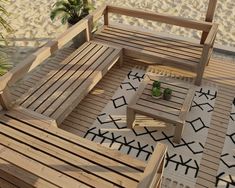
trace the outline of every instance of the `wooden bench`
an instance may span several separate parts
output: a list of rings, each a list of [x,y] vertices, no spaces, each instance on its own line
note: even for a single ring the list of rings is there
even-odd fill
[[[164,163],[164,159],[166,152],[166,146],[158,143],[150,159],[147,164],[117,151],[106,148],[100,145],[62,130],[54,127],[47,121],[36,116],[32,116],[20,108],[17,108],[0,115],[0,178],[7,182],[11,183],[12,185],[26,188],[31,187],[93,187],[107,188],[110,187],[139,187],[141,188],[146,187],[151,188],[160,187]]]
[[[18,102],[19,105],[23,107],[31,110],[55,120],[57,124],[61,124],[62,122],[67,116],[99,81],[106,73],[120,58],[122,53],[121,49],[113,48],[105,45],[97,44],[91,41],[92,42],[87,42],[80,47],[60,64],[58,70],[54,70],[50,72],[48,76],[39,84],[24,95],[20,99]]]
[[[218,28],[218,25],[214,23],[209,23],[212,21],[216,4],[216,0],[210,0],[206,18],[206,22],[190,20],[178,17],[171,16],[143,11],[134,9],[117,7],[112,5],[106,5],[99,10],[99,14],[94,15],[93,20],[95,21],[99,16],[104,15],[104,26],[95,33],[94,40],[106,44],[123,47],[125,55],[135,59],[139,59],[158,64],[161,64],[178,68],[196,73],[195,84],[200,86],[205,67],[209,62],[212,52],[213,46]],[[109,13],[115,14],[122,15],[169,24],[192,29],[202,31],[201,41],[197,43],[189,41],[177,39],[171,36],[164,36],[155,32],[149,32],[151,31],[132,27],[133,26],[125,26],[122,24],[109,24]]]

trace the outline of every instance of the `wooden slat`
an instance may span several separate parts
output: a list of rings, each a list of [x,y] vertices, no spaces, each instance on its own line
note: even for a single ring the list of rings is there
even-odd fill
[[[88,156],[92,156],[92,152],[88,155],[84,153],[87,150],[79,151],[78,147],[65,145],[69,143],[60,141],[51,135],[46,135],[41,132],[40,134],[36,135],[38,133],[34,130],[33,135],[37,138],[18,132],[16,133],[15,131],[5,126],[0,130],[5,134],[9,134],[16,139],[21,141],[25,143],[30,143],[33,147],[50,154],[54,157],[57,157],[74,165],[78,166],[85,171],[89,171],[91,173],[103,178],[107,180],[111,180],[113,182],[117,184],[122,183],[126,186],[133,186],[137,183],[132,180],[124,177],[108,169],[101,166],[96,165],[85,158]],[[8,121],[8,125],[12,127],[17,126],[17,128],[25,132],[26,130],[30,134],[32,134],[32,130],[28,127],[23,126],[21,123],[14,121],[14,125]],[[138,174],[134,173],[132,174],[130,173],[134,171],[127,170],[123,170],[123,174],[130,172],[129,175],[133,178],[137,178]],[[108,165],[107,161],[100,162],[99,165],[106,164],[109,169],[113,165]],[[47,138],[47,141],[51,144],[47,144],[39,140],[41,138]],[[81,154],[86,155],[83,157],[77,157],[76,158],[74,154],[81,156]],[[94,158],[95,162],[100,160],[96,157],[100,156],[98,155]],[[58,145],[56,147],[52,145],[52,144]],[[60,149],[61,148],[66,148],[66,150]],[[65,151],[70,149],[70,152]],[[66,177],[64,182],[66,184]],[[116,167],[117,163],[113,166]],[[124,166],[120,168],[126,168]],[[58,157],[58,152],[60,154]],[[70,185],[72,185],[72,181],[71,183]]]
[[[44,179],[40,178],[40,177],[25,170],[11,163],[4,159],[0,158],[0,171],[1,177],[5,178],[6,179],[16,185],[23,188],[42,187],[54,188],[58,188],[59,186],[56,185],[49,182]],[[3,146],[1,145],[0,145],[1,147]],[[16,154],[18,153],[13,153]]]
[[[149,46],[150,47],[152,47],[148,49],[151,50],[157,53],[160,53],[184,59],[187,59],[192,61],[196,61],[198,62],[200,58],[201,52],[197,53],[199,54],[194,54],[195,50],[193,50],[189,52],[187,52],[188,48],[190,51],[190,47],[186,48],[188,47],[182,48],[183,47],[178,47],[177,44],[167,44],[156,42],[155,43],[154,38],[148,38],[150,39],[143,38],[142,40],[141,36],[130,35],[132,34],[130,32],[125,34],[119,33],[119,30],[118,30],[110,31],[109,27],[106,28],[98,35],[106,36],[110,38],[111,40],[114,39],[119,39],[126,42],[140,45],[141,46],[147,50]]]
[[[125,8],[108,5],[107,10],[108,8],[108,12],[118,14],[134,17],[144,19],[161,22],[168,24],[176,25],[178,26],[187,27],[193,29],[201,30],[205,31],[209,31],[211,27],[211,24],[206,22],[190,20],[174,16],[170,16],[162,14],[148,12],[146,11],[136,10],[138,9]]]
[[[23,97],[21,104],[22,105],[25,107],[27,107],[39,97],[53,82],[54,81],[60,78],[65,72],[62,71],[68,70],[75,64],[77,60],[79,60],[88,53],[91,49],[95,47],[96,46],[92,45],[84,44],[84,47],[80,48],[74,52],[74,53],[61,63],[62,65],[62,67],[60,69],[52,71],[48,76],[47,78],[43,80],[41,84],[37,87],[32,89],[29,93],[27,93],[25,97]],[[80,56],[76,57],[79,52]],[[74,61],[70,61],[73,60],[74,58]],[[55,80],[53,79],[54,77],[55,79]],[[83,49],[86,48],[85,50]],[[36,94],[34,93],[37,92]]]
[[[28,127],[28,129],[32,129],[30,128],[33,127],[37,129],[42,130],[47,133],[52,134],[64,139],[65,140],[71,142],[87,149],[95,152],[110,158],[114,159],[114,161],[120,161],[120,163],[125,162],[123,161],[128,161],[127,165],[142,170],[145,168],[145,163],[138,160],[132,159],[130,162],[130,157],[121,154],[112,150],[108,150],[104,148],[98,144],[96,144],[83,138],[77,137],[72,134],[71,134],[59,129],[55,129],[54,126],[41,124],[41,122],[34,119],[29,119],[29,117],[16,111],[10,111],[12,112],[6,114],[10,117],[13,118],[12,121],[16,121],[18,119],[27,123],[31,124],[31,127]],[[23,123],[18,122],[21,124]],[[116,157],[118,156],[119,158]]]
[[[108,187],[112,187],[112,184],[101,179],[86,173],[87,172],[82,172],[81,169],[77,168],[76,167],[55,158],[31,147],[17,141],[6,136],[0,135],[1,141],[1,142],[9,148],[25,155],[35,160],[39,161],[45,165],[58,171],[62,173],[72,177],[80,182],[84,182],[90,186],[98,186],[102,187],[103,186]]]
[[[60,173],[52,169],[47,167],[36,161],[32,160],[29,159],[31,158],[26,157],[23,155],[15,152],[9,149],[5,149],[4,152],[2,149],[1,154],[1,158],[5,159],[11,163],[24,169],[28,171],[32,171],[37,174],[37,175],[43,179],[45,179],[50,182],[52,182],[59,187],[60,186],[62,186],[67,187],[65,186],[70,185],[76,187],[82,186],[80,185],[82,184],[67,176],[64,176]]]
[[[72,110],[69,109],[62,114],[60,109],[67,109],[72,107],[73,106],[75,107],[84,97],[84,96],[88,94],[91,89],[95,86],[113,65],[118,61],[120,52],[119,50],[115,50],[107,57],[108,56],[99,58],[96,63],[99,64],[96,69],[92,72],[89,71],[85,72],[90,74],[88,80],[82,84],[79,88],[79,90],[74,91],[64,102],[60,107],[54,103],[51,107],[51,109],[56,109],[51,116],[52,117],[57,119],[57,122],[61,123],[63,120]],[[47,111],[44,112],[47,113]]]
[[[55,80],[53,84],[54,85],[49,85],[49,89],[35,101],[37,103],[33,106],[29,106],[29,108],[34,110],[40,113],[47,115],[48,114],[44,111],[50,110],[49,111],[56,109],[51,107],[54,102],[55,101],[59,101],[60,104],[64,102],[62,98],[67,98],[71,92],[72,92],[70,88],[77,88],[72,85],[80,84],[84,79],[84,77],[87,77],[90,70],[92,70],[94,66],[94,60],[100,56],[100,55],[106,51],[106,48],[97,47],[97,50],[95,47],[94,52],[89,53],[89,55],[84,58],[81,62],[77,63],[77,60],[75,61],[77,65],[71,68],[73,69],[68,71],[69,70],[64,69],[65,73],[62,77],[61,76],[55,84]]]

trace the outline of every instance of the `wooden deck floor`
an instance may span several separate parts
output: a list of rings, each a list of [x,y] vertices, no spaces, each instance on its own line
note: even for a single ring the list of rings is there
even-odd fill
[[[204,76],[204,80],[218,85],[218,93],[213,114],[203,155],[200,166],[197,182],[197,187],[214,187],[215,178],[219,167],[219,158],[222,151],[227,129],[229,117],[229,113],[231,112],[232,100],[235,95],[235,62],[229,62],[216,60],[212,60],[207,68]],[[128,72],[134,67],[136,62],[126,57],[124,65],[121,69],[115,65],[111,70],[72,112],[62,124],[60,128],[77,135],[82,136],[92,124],[98,115],[106,105]],[[68,47],[54,57],[48,60],[48,62],[43,65],[39,69],[35,71],[26,78],[17,83],[12,89],[12,93],[15,99],[16,99],[24,93],[47,74],[51,70],[56,69],[58,60],[60,61],[70,54],[74,50],[72,47]],[[156,66],[149,69],[152,71],[174,76],[191,81],[193,75],[187,72],[168,67]],[[173,182],[166,177],[164,183],[168,187],[177,187],[177,183]],[[138,66],[144,69],[149,68],[146,66]],[[4,180],[0,180],[0,182],[5,183]]]

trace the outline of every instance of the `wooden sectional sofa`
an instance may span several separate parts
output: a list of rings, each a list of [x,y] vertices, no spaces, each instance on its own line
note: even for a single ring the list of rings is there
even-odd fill
[[[195,85],[200,85],[204,70],[210,58],[218,26],[212,23],[216,0],[210,0],[206,22],[189,20],[171,16],[106,5],[102,7],[76,24],[56,39],[49,42],[16,67],[0,78],[0,104],[5,111],[0,116],[0,180],[16,186],[25,187],[128,187],[160,187],[162,174],[164,166],[164,157],[166,153],[166,146],[158,143],[152,157],[147,164],[103,147],[79,137],[56,128],[116,62],[122,63],[123,54],[132,58],[145,60],[153,63],[171,66],[191,71],[196,73]],[[9,87],[39,65],[78,34],[85,30],[87,41],[65,60],[61,62],[58,69],[51,72],[38,84],[16,102],[12,101]],[[190,42],[162,36],[146,31],[137,30],[130,27],[118,26],[109,23],[109,13],[118,14],[176,25],[202,31],[201,41],[197,44]],[[101,18],[104,15],[104,26],[92,36],[91,30],[94,22]]]

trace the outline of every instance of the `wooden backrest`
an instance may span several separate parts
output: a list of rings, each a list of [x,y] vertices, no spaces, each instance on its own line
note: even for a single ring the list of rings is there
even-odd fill
[[[206,22],[213,22],[213,20],[215,12],[217,1],[218,0],[209,0],[208,6],[205,19]],[[206,39],[208,35],[208,32],[203,31],[201,38],[200,44],[204,44]]]

